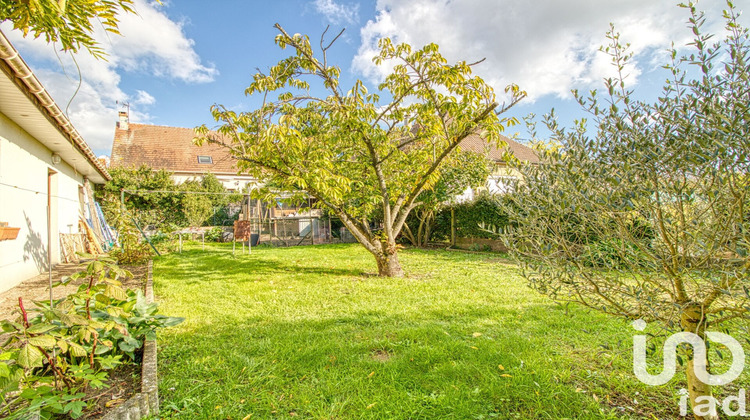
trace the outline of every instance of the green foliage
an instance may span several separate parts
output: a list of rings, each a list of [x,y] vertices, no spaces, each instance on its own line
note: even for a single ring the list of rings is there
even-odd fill
[[[181,204],[182,211],[187,222],[188,226],[200,226],[212,215],[212,206],[211,202],[206,196],[193,194],[186,194],[182,197]],[[181,186],[184,191],[200,191],[202,186],[198,181],[187,181]]]
[[[100,25],[109,33],[119,34],[118,25],[118,14],[122,11],[129,13],[135,13],[132,0],[54,1],[49,0],[35,1],[17,1],[12,0],[0,2],[0,22],[8,20],[12,22],[14,29],[21,30],[26,37],[31,32],[35,38],[42,36],[49,42],[60,42],[63,51],[69,51],[76,52],[83,48],[87,50],[96,58],[105,58],[106,55],[92,35],[94,28],[93,24]]]
[[[413,246],[423,246],[432,239],[432,234],[435,227],[435,215],[440,211],[456,197],[461,194],[468,188],[476,188],[484,185],[491,173],[493,164],[488,158],[481,154],[469,151],[460,151],[448,157],[440,170],[440,180],[430,189],[425,191],[420,197],[421,204],[407,217],[403,235]]]
[[[433,236],[437,239],[445,240],[450,239],[451,219],[451,207],[455,216],[455,228],[457,237],[489,238],[494,238],[498,235],[482,226],[492,226],[499,231],[503,231],[510,223],[506,207],[511,198],[505,195],[493,195],[487,192],[479,192],[473,200],[457,204],[443,209],[437,214]]]
[[[553,136],[551,145],[539,150],[543,163],[518,167],[525,177],[515,197],[516,211],[511,212],[516,226],[510,237],[512,251],[524,264],[528,280],[534,288],[557,299],[576,301],[592,308],[631,319],[659,320],[667,328],[695,331],[694,323],[680,324],[680,314],[697,313],[701,328],[735,319],[750,319],[750,304],[747,250],[750,242],[747,208],[750,197],[750,112],[748,98],[750,48],[747,29],[738,25],[733,7],[724,12],[728,36],[714,44],[701,28],[706,17],[691,4],[683,6],[690,12],[689,22],[694,35],[691,54],[681,58],[672,50],[671,61],[664,66],[669,75],[659,99],[652,103],[635,100],[624,82],[631,56],[613,29],[608,34],[611,44],[602,50],[611,57],[620,76],[606,81],[603,98],[595,90],[586,98],[575,92],[581,106],[591,114],[591,121],[579,121],[571,130],[559,126],[551,114],[544,119]]]
[[[205,234],[205,240],[208,241],[217,242],[221,242],[223,236],[224,230],[220,227],[216,226],[208,230]]]
[[[152,251],[151,247],[147,242],[143,240],[142,235],[133,222],[129,213],[123,209],[119,202],[113,202],[109,199],[105,198],[105,207],[109,208],[111,217],[108,219],[118,233],[117,244],[108,254],[120,264],[131,265],[140,264],[145,262],[152,257]]]
[[[243,198],[241,194],[235,194],[227,195],[227,190],[218,178],[213,173],[208,173],[202,177],[200,184],[201,186],[200,191],[211,193],[216,193],[216,195],[204,195],[206,197],[214,208],[219,207],[225,207],[230,204],[239,202]]]
[[[238,168],[288,192],[304,192],[316,199],[317,205],[329,208],[358,240],[377,260],[381,276],[403,275],[396,258],[397,249],[395,241],[411,211],[418,206],[423,192],[433,190],[439,180],[441,167],[464,138],[475,133],[497,144],[500,140],[499,133],[507,126],[515,123],[515,119],[497,117],[526,95],[514,85],[508,87],[509,105],[499,109],[493,89],[480,78],[472,74],[471,64],[462,61],[449,65],[434,43],[415,50],[407,44],[394,44],[388,39],[380,40],[380,52],[373,60],[380,65],[394,65],[391,72],[373,93],[358,79],[349,90],[340,87],[340,68],[329,65],[326,56],[329,46],[316,53],[307,36],[288,33],[277,24],[276,44],[281,48],[292,47],[293,53],[265,72],[257,72],[245,93],[263,98],[262,106],[254,111],[238,113],[218,104],[210,109],[215,120],[221,124],[216,133],[203,126],[196,128],[196,144],[213,143],[227,148],[238,160]],[[309,89],[314,83],[326,90],[327,96],[311,98]],[[370,227],[374,214],[382,221],[382,230],[375,232]],[[381,96],[390,99],[381,103]]]
[[[124,195],[126,208],[141,227],[171,224],[180,225],[184,224],[184,216],[182,210],[182,198],[180,194],[171,193],[179,189],[171,177],[172,173],[165,170],[154,170],[144,165],[138,168],[109,168],[112,180],[102,186],[98,191],[104,202],[103,211],[108,221],[114,219],[121,206],[120,199],[122,190],[131,191]],[[140,191],[145,190],[156,190],[165,192],[142,194],[132,193],[132,191]]]
[[[199,180],[190,180],[178,185],[173,181],[171,172],[164,170],[153,170],[145,165],[138,168],[113,168],[109,170],[114,179],[98,189],[98,194],[104,202],[103,210],[108,221],[116,218],[121,206],[120,201],[122,190],[128,191],[124,194],[126,209],[139,225],[145,229],[170,232],[180,227],[191,226],[200,226],[213,223],[228,224],[226,220],[234,220],[228,214],[227,206],[243,199],[240,194],[228,194],[223,185],[214,174],[207,173]],[[186,191],[201,194],[182,194]],[[215,212],[218,217],[213,217]]]
[[[24,307],[23,300],[19,298],[20,317],[14,321],[3,320],[0,324],[8,339],[0,356],[0,387],[3,393],[4,406],[0,409],[15,419],[24,419],[38,412],[43,419],[62,414],[77,419],[86,407],[85,392],[87,388],[100,388],[106,386],[108,371],[127,361],[133,362],[144,341],[154,338],[156,329],[178,324],[183,319],[157,315],[156,304],[148,304],[141,291],[125,290],[120,279],[132,277],[131,273],[118,267],[113,260],[84,255],[93,260],[82,269],[54,285],[65,285],[72,281],[83,281],[77,291],[53,302],[35,302],[37,308],[28,310]],[[9,393],[21,390],[17,395]]]

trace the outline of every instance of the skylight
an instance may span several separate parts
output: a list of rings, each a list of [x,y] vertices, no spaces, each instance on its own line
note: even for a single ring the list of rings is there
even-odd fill
[[[212,164],[212,157],[210,156],[203,156],[199,155],[198,157],[197,155],[198,161],[198,163],[203,164]]]

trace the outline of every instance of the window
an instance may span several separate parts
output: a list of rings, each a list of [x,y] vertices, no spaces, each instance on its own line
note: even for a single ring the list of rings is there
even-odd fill
[[[199,155],[198,157],[197,155],[198,161],[198,163],[203,164],[212,164],[212,157],[210,156],[203,156]]]

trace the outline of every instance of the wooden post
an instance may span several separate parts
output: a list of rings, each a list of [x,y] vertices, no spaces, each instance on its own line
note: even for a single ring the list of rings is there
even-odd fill
[[[455,211],[454,206],[451,206],[451,246],[455,246],[456,244],[455,223]]]

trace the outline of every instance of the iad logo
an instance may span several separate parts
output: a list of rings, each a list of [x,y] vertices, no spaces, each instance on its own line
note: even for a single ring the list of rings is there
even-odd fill
[[[742,373],[745,363],[745,355],[742,345],[732,337],[723,333],[707,331],[705,334],[707,339],[713,342],[722,344],[728,348],[732,354],[732,363],[730,367],[725,373],[718,375],[713,375],[707,372],[707,352],[705,343],[699,335],[689,332],[682,332],[671,335],[664,343],[663,356],[663,369],[659,375],[650,375],[647,370],[646,353],[647,335],[634,335],[633,366],[634,373],[639,380],[649,385],[656,386],[665,384],[674,376],[676,369],[676,351],[679,344],[686,343],[692,345],[695,375],[702,382],[709,385],[725,385],[735,380]],[[642,320],[635,320],[632,325],[638,331],[643,331],[646,326],[646,322]]]
[[[743,416],[747,416],[746,403],[746,389],[740,389],[737,396],[731,395],[727,396],[722,402],[711,396],[701,396],[696,399],[695,407],[693,407],[693,413],[699,416],[717,415],[717,407],[721,407],[725,415],[730,417]],[[679,408],[681,417],[689,415],[689,403],[688,405],[689,394],[687,390],[683,388],[679,391],[680,395]]]
[[[663,354],[663,367],[661,373],[654,375],[648,373],[646,358],[646,335],[634,335],[633,366],[634,373],[639,380],[649,385],[656,386],[665,384],[674,376],[676,369],[676,356],[677,346],[683,343],[691,344],[693,352],[693,365],[695,376],[704,383],[710,385],[725,385],[737,379],[743,371],[745,362],[745,356],[743,348],[739,342],[727,334],[706,331],[705,334],[707,339],[713,342],[722,344],[728,348],[732,354],[732,363],[730,367],[725,373],[718,375],[713,375],[707,372],[707,351],[705,343],[701,337],[693,333],[683,332],[671,335],[664,343]],[[721,402],[711,396],[702,396],[697,398],[693,410],[694,414],[702,416],[715,415],[717,411],[717,407],[721,407],[727,416],[746,416],[746,394],[745,389],[741,389],[736,397],[730,396]],[[688,415],[688,390],[682,389],[679,403],[680,415],[684,416]],[[644,331],[647,322],[640,320],[635,320],[632,324],[637,331]]]

